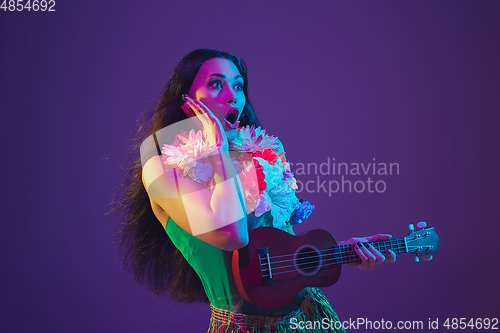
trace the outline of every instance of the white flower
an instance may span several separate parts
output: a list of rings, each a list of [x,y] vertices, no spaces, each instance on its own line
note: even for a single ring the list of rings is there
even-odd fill
[[[294,211],[301,205],[295,194],[295,191],[289,185],[281,184],[270,190],[267,190],[262,193],[256,206],[255,216],[259,217],[266,212],[270,211],[273,217],[273,225],[275,228],[284,229],[287,221],[289,221]]]
[[[164,145],[162,152],[164,156],[164,163],[168,166],[172,166],[181,169],[183,176],[187,176],[198,182],[206,181],[211,175],[213,171],[211,165],[204,162],[207,157],[215,151],[216,147],[215,145],[210,145],[203,140],[203,135],[201,130],[196,133],[192,129],[187,136],[186,132],[176,135],[176,140],[179,144]]]
[[[263,130],[259,127],[255,128],[255,124],[250,127],[248,126],[240,128],[234,140],[230,142],[230,147],[236,150],[251,152],[262,151],[266,149],[274,149],[278,148],[277,137],[267,135],[265,130]]]
[[[291,216],[300,204],[298,199],[295,194],[294,188],[284,182],[284,178],[283,171],[285,167],[279,158],[273,167],[268,161],[261,158],[255,157],[255,158],[263,168],[267,187],[260,196],[256,206],[255,214],[257,218],[269,210],[273,217],[273,226],[280,229],[284,229],[286,225],[286,222],[290,220]]]
[[[283,171],[284,166],[279,157],[273,166],[266,160],[262,158],[258,157],[253,158],[258,161],[261,166],[263,167],[263,171],[265,176],[265,181],[267,185],[267,191],[275,187],[284,182],[284,178]]]
[[[259,217],[272,208],[271,198],[268,195],[266,191],[263,191],[258,200],[257,204],[255,208],[255,217]]]

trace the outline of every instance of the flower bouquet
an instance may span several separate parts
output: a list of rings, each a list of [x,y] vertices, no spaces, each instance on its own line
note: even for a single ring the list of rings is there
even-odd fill
[[[295,196],[296,181],[285,156],[281,142],[276,137],[267,135],[265,130],[254,126],[247,126],[238,129],[238,133],[233,141],[229,142],[231,157],[241,182],[247,209],[250,213],[248,221],[250,230],[258,227],[265,226],[285,229],[287,223],[296,224],[309,216],[314,208],[308,201],[300,200]],[[177,168],[181,170],[181,176],[187,177],[211,190],[213,183],[213,171],[207,157],[215,152],[216,147],[206,144],[201,131],[195,133],[192,129],[189,134],[184,132],[176,136],[176,140],[170,145],[164,145],[162,152],[166,166]]]

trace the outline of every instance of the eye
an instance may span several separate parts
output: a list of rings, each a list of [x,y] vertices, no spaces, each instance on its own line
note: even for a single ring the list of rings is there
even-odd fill
[[[243,89],[243,84],[241,83],[237,83],[234,87],[235,90],[238,91],[242,91]]]
[[[216,89],[221,89],[222,87],[222,82],[219,80],[214,80],[209,83],[209,85],[210,87]]]

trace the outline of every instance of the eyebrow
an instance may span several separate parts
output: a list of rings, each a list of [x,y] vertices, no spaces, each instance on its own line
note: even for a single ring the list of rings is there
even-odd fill
[[[223,74],[218,73],[214,73],[209,75],[208,74],[207,79],[211,76],[217,76],[224,79],[227,79],[227,76]],[[239,78],[243,79],[242,75],[238,74],[234,76],[234,79],[238,79]]]

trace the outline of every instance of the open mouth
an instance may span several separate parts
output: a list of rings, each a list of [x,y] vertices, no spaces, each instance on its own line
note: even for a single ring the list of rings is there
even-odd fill
[[[232,129],[236,129],[238,126],[238,119],[239,113],[237,108],[232,108],[229,113],[228,113],[224,119],[228,128]]]

